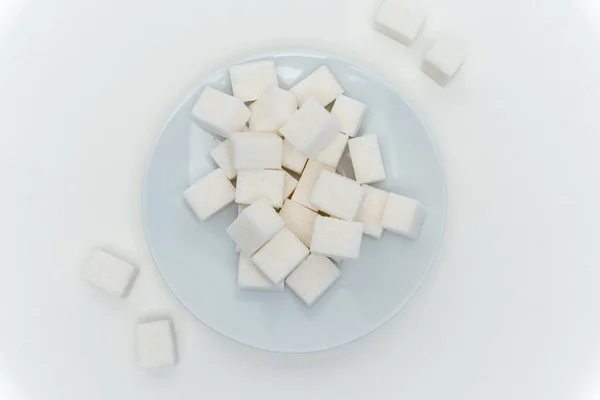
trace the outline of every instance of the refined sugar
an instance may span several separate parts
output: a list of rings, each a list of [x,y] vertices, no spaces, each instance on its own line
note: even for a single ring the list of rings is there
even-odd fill
[[[365,135],[360,137],[350,139],[348,142],[349,151],[355,175],[356,181],[361,184],[368,183],[372,183],[384,180],[386,176],[379,146],[377,135]]]
[[[103,250],[94,250],[92,254],[82,270],[81,277],[90,284],[110,294],[121,297],[125,297],[128,293],[137,275],[137,268],[129,263]]]
[[[340,276],[341,272],[334,263],[324,256],[315,254],[310,254],[285,280],[286,285],[309,307],[313,305],[317,299],[321,297],[333,284]]]
[[[234,164],[237,170],[275,169],[281,168],[282,161],[283,141],[276,133],[252,132],[246,132],[242,133],[235,133],[230,136],[233,143]]]
[[[284,228],[278,233],[251,258],[258,269],[269,278],[272,283],[278,284],[284,280],[309,254],[308,248],[288,230]]]
[[[365,195],[366,189],[360,186],[359,184],[352,180],[332,172],[327,171],[323,171],[320,176],[315,185],[309,201],[313,207],[330,215],[346,220],[352,221],[356,215]]]
[[[385,0],[382,5],[376,17],[375,24],[375,28],[382,33],[395,40],[405,45],[410,46],[418,35],[426,19],[426,14],[421,10],[408,4],[403,0]]]
[[[242,131],[251,116],[251,112],[241,100],[210,87],[206,87],[192,110],[192,115],[197,124],[202,128],[213,134],[222,136],[227,138],[230,132],[237,132]]]
[[[315,221],[310,251],[312,252],[330,257],[356,259],[359,255],[363,232],[363,224],[358,222],[341,220],[336,218],[318,216]]]
[[[143,323],[138,324],[136,330],[136,344],[139,366],[145,369],[156,368],[171,366],[177,363],[177,353],[173,327],[170,320],[165,319],[156,321]]]
[[[407,237],[415,240],[419,236],[420,229],[425,217],[426,211],[422,204],[417,200],[392,193],[390,193],[384,210],[381,223],[384,229]]]
[[[285,140],[283,142],[283,147],[282,166],[289,170],[297,173],[301,175],[307,162],[308,158],[294,148],[289,141]]]
[[[309,99],[299,110],[295,112],[285,124],[281,127],[280,132],[298,151],[308,157],[313,157],[319,154],[320,151],[324,149],[339,132],[340,128],[338,121],[330,115],[328,111],[312,99]]]
[[[311,245],[314,222],[318,214],[312,210],[305,207],[293,201],[288,199],[284,203],[279,213],[285,224],[285,227],[293,233],[302,243],[308,247]]]
[[[322,66],[298,83],[293,87],[290,90],[296,97],[299,106],[303,106],[309,99],[313,99],[323,107],[327,105],[333,101],[345,91],[327,66]]]
[[[316,210],[310,202],[310,197],[313,191],[313,189],[322,171],[327,171],[334,172],[333,168],[313,160],[309,160],[304,171],[292,196],[292,200],[310,209]]]
[[[364,103],[358,101],[343,95],[340,95],[336,100],[332,109],[331,114],[333,117],[337,119],[340,124],[340,128],[341,132],[346,134],[351,137],[356,136],[363,118],[366,111],[366,107]]]
[[[205,220],[228,205],[233,202],[237,191],[224,172],[220,169],[216,169],[188,188],[184,193],[184,198],[200,220]]]
[[[237,171],[234,165],[233,156],[233,143],[230,139],[226,139],[213,149],[210,154],[213,159],[217,165],[226,175],[228,179],[233,180],[237,175]]]
[[[249,206],[247,205],[240,204],[238,205],[237,214],[238,216]],[[241,251],[238,245],[236,243],[235,249],[236,247],[236,252],[239,253]]]
[[[278,87],[278,80],[275,68],[275,63],[271,60],[251,62],[234,66],[229,69],[233,93],[235,97],[240,99],[244,102],[252,101],[256,100],[269,89],[274,87]]]
[[[462,48],[454,40],[447,38],[443,38],[438,40],[430,50],[426,54],[422,66],[423,71],[442,86],[447,85],[460,68],[465,59],[465,54]]]
[[[383,230],[381,223],[383,214],[388,197],[388,193],[382,190],[371,187],[372,186],[362,185],[366,190],[366,194],[364,199],[355,218],[356,221],[364,223],[364,233],[375,238],[380,238]]]
[[[237,284],[240,289],[251,290],[276,291],[282,291],[284,288],[284,282],[282,281],[276,285],[269,281],[261,271],[257,269],[250,257],[241,255],[239,256]]]
[[[266,92],[256,101],[250,107],[252,114],[249,122],[250,130],[254,131],[269,132],[277,133],[281,127],[297,110],[297,104],[296,97],[290,92],[276,87],[270,89]]]
[[[235,201],[239,204],[250,204],[259,199],[264,197],[268,200],[272,207],[279,208],[282,206],[284,197],[285,173],[283,170],[240,170],[238,173],[235,195]]]
[[[249,255],[255,252],[284,227],[284,221],[273,208],[267,199],[261,198],[242,211],[235,221],[227,228],[227,232],[232,238],[240,249],[242,254]]]
[[[284,200],[289,198],[297,187],[298,182],[293,176],[286,172],[285,171],[284,188]]]
[[[348,141],[348,136],[342,133],[338,133],[328,145],[317,155],[315,159],[320,162],[324,164],[332,167],[337,168],[338,164],[345,149]]]

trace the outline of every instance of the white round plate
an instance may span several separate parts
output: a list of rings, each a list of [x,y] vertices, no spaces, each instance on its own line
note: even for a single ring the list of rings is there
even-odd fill
[[[234,244],[225,231],[238,214],[235,204],[206,221],[200,223],[181,197],[185,189],[214,168],[209,155],[216,142],[215,138],[194,125],[190,117],[191,109],[206,85],[231,94],[228,68],[221,69],[203,81],[176,110],[159,137],[149,163],[143,197],[143,214],[148,243],[157,266],[167,284],[188,310],[206,325],[232,339],[250,346],[280,352],[311,352],[343,345],[372,331],[386,322],[406,304],[423,282],[436,256],[444,230],[446,206],[445,182],[442,168],[434,144],[419,119],[400,93],[378,76],[351,62],[334,56],[300,52],[279,52],[258,56],[251,59],[275,59],[281,87],[287,89],[322,65],[327,65],[345,89],[345,94],[367,104],[368,111],[360,132],[378,135],[387,176],[386,181],[373,186],[418,199],[427,207],[427,215],[419,238],[414,241],[386,232],[380,240],[364,236],[359,259],[341,262],[342,276],[326,294],[308,309],[287,289],[277,293],[246,292],[236,289],[237,257]]]

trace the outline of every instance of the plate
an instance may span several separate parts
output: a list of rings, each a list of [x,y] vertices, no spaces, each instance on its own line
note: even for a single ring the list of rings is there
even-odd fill
[[[193,105],[207,85],[231,94],[228,68],[223,68],[205,79],[176,110],[160,134],[149,162],[143,196],[143,217],[148,243],[158,270],[174,294],[195,317],[216,331],[238,342],[261,349],[282,352],[312,352],[340,346],[367,334],[382,325],[404,307],[420,286],[434,262],[444,231],[446,207],[445,181],[442,166],[431,138],[416,114],[401,94],[377,75],[347,60],[331,55],[293,51],[264,54],[242,62],[263,59],[275,59],[281,87],[287,89],[322,65],[327,65],[345,89],[345,94],[367,104],[368,111],[360,132],[378,135],[387,177],[385,181],[373,186],[419,199],[427,207],[427,216],[418,239],[414,241],[386,232],[380,240],[364,236],[359,259],[343,261],[340,265],[342,276],[326,294],[311,308],[307,308],[287,289],[277,293],[249,292],[236,289],[237,257],[234,244],[224,230],[238,215],[235,204],[202,223],[198,220],[184,202],[182,194],[187,187],[215,168],[208,153],[219,141],[195,125],[190,116]]]

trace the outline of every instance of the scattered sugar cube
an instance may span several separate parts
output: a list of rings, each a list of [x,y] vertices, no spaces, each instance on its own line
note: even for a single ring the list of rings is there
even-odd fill
[[[289,198],[297,187],[298,182],[293,176],[286,172],[285,171],[284,188],[284,200]]]
[[[251,257],[240,255],[239,259],[238,270],[237,284],[240,289],[249,290],[278,291],[282,291],[284,288],[284,282],[282,281],[276,285],[269,281],[261,271],[257,269],[251,259]]]
[[[204,220],[210,217],[228,205],[233,202],[237,191],[224,172],[220,169],[216,169],[185,190],[184,197],[188,204],[200,220]]]
[[[309,254],[308,248],[292,233],[288,230],[284,228],[278,233],[251,258],[258,269],[269,278],[269,280],[275,284],[280,284]]]
[[[422,69],[425,73],[441,85],[444,86],[452,79],[463,63],[466,57],[463,49],[455,42],[451,39],[447,38],[443,38],[438,40],[430,50],[426,54],[423,62]]]
[[[197,124],[202,128],[213,134],[227,138],[230,132],[237,132],[242,131],[251,116],[251,112],[241,100],[210,87],[206,87],[192,110],[192,116]]]
[[[289,90],[296,96],[299,107],[303,106],[309,99],[313,99],[323,107],[329,104],[345,91],[327,66],[322,66],[298,83]]]
[[[363,224],[358,222],[341,220],[336,218],[317,216],[314,225],[313,235],[310,250],[314,253],[336,258],[345,258],[356,259],[359,255],[363,232]]]
[[[331,114],[333,117],[337,119],[341,127],[341,132],[346,134],[351,137],[356,136],[366,111],[366,105],[363,103],[341,94],[336,100],[332,109]]]
[[[234,164],[237,170],[272,169],[277,169],[281,168],[283,147],[283,140],[276,133],[255,132],[231,133],[231,138],[233,145]]]
[[[329,171],[323,171],[320,176],[315,185],[309,201],[315,208],[332,216],[347,220],[352,221],[356,215],[366,193],[366,189],[362,187],[356,182],[350,179]]]
[[[384,229],[407,237],[413,239],[417,238],[426,213],[424,206],[417,200],[392,193],[390,193],[383,214],[381,223]]]
[[[213,159],[217,165],[226,175],[228,179],[233,180],[237,175],[237,171],[234,165],[233,156],[233,143],[231,140],[227,139],[223,141],[212,150],[210,154]]]
[[[335,264],[330,261],[327,257],[315,254],[310,254],[285,280],[286,285],[309,307],[313,305],[317,299],[321,297],[333,284],[340,276],[341,272]]]
[[[152,322],[141,323],[137,325],[136,332],[136,343],[138,360],[140,367],[145,369],[165,367],[177,364],[177,353],[173,326],[170,320],[165,319]]]
[[[238,172],[237,183],[235,195],[235,201],[239,204],[250,204],[259,199],[264,197],[268,200],[272,207],[281,208],[284,198],[285,172],[282,170],[244,170]]]
[[[355,218],[355,221],[364,223],[364,233],[375,238],[380,238],[382,234],[383,229],[381,222],[383,214],[388,198],[388,193],[382,190],[365,185],[362,186],[366,189],[366,194],[364,199]]]
[[[125,261],[103,250],[94,250],[84,267],[81,274],[82,279],[94,286],[110,294],[120,297],[125,297],[128,293],[137,275],[138,271],[136,267]]]
[[[252,114],[249,122],[250,130],[255,131],[276,133],[283,125],[297,110],[297,103],[296,98],[291,92],[275,87],[265,92],[261,97],[250,106]]]
[[[284,221],[273,208],[267,199],[261,198],[253,203],[242,212],[232,224],[227,228],[227,232],[232,238],[240,249],[242,254],[249,255],[255,252],[284,227]]]
[[[356,181],[361,184],[368,183],[372,183],[384,180],[386,176],[379,146],[377,135],[365,135],[360,137],[350,139],[348,142],[349,151],[353,166]]]
[[[308,157],[314,157],[330,143],[334,136],[338,134],[340,130],[339,122],[322,106],[315,101],[309,98],[299,110],[294,113],[288,121],[281,127],[280,132],[298,151]]]
[[[275,62],[270,60],[251,62],[231,67],[229,70],[232,88],[234,96],[245,102],[257,100],[260,96],[268,90],[274,87],[278,87],[278,80],[275,68]]]
[[[348,142],[348,136],[342,133],[338,133],[332,140],[315,158],[318,161],[324,164],[332,167],[336,169]]]
[[[290,142],[284,139],[283,143],[283,147],[282,166],[289,170],[297,173],[302,174],[308,158],[294,148]]]
[[[387,36],[407,46],[411,45],[417,37],[426,19],[426,14],[421,10],[408,4],[403,0],[385,0],[382,5],[376,17],[375,24],[376,29]]]
[[[304,171],[292,196],[292,200],[299,204],[316,211],[315,207],[310,202],[310,197],[313,191],[313,189],[322,172],[325,171],[334,172],[333,168],[313,160],[309,160]]]
[[[318,214],[314,211],[303,206],[293,201],[288,199],[284,203],[279,213],[285,224],[285,227],[293,233],[302,243],[308,247],[311,245],[314,222]]]

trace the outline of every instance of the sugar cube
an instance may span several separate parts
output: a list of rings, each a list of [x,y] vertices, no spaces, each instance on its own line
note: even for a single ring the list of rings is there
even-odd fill
[[[104,250],[94,250],[84,267],[81,274],[82,279],[94,286],[110,294],[120,297],[125,297],[128,293],[137,275],[138,269],[129,263],[111,254]]]
[[[233,93],[235,97],[240,99],[244,102],[252,101],[256,100],[269,89],[274,87],[278,87],[278,80],[275,68],[275,63],[271,60],[251,62],[234,66],[229,69]]]
[[[257,269],[251,259],[251,257],[240,255],[239,259],[238,268],[237,284],[240,289],[249,290],[278,291],[282,291],[284,288],[284,282],[282,281],[276,285],[269,281],[261,271]]]
[[[395,40],[407,46],[411,45],[417,37],[426,19],[426,14],[420,9],[407,4],[404,0],[385,0],[382,5],[376,17],[375,24],[375,28],[382,33]]]
[[[365,135],[360,137],[350,139],[348,142],[349,151],[355,175],[356,181],[361,184],[378,182],[384,180],[386,176],[380,151],[378,139],[376,135]]]
[[[284,197],[285,173],[283,170],[238,170],[237,184],[235,194],[235,202],[239,204],[250,204],[259,199],[264,197],[268,200],[272,207],[279,208],[282,206]]]
[[[251,258],[258,269],[269,278],[269,280],[275,284],[280,284],[309,254],[309,250],[295,235],[285,228],[278,233]]]
[[[239,216],[243,211],[244,210],[249,206],[247,205],[239,204],[237,208],[237,216]],[[238,254],[241,251],[238,245],[236,243],[235,249]]]
[[[308,247],[311,245],[314,222],[318,214],[314,211],[303,206],[291,200],[286,199],[279,213],[285,224],[285,227],[293,233],[302,243]]]
[[[366,189],[366,194],[364,199],[355,218],[355,221],[364,223],[364,233],[375,238],[380,238],[383,230],[381,223],[382,218],[388,197],[388,193],[382,190],[365,185],[362,186]]]
[[[315,254],[310,254],[285,280],[286,285],[309,307],[313,305],[317,299],[321,297],[333,284],[340,276],[341,272],[335,264],[330,261],[327,257]]]
[[[234,164],[237,170],[273,169],[277,169],[281,168],[282,161],[283,141],[276,133],[254,132],[244,132],[242,133],[235,133],[230,135],[233,145]]]
[[[299,106],[303,106],[309,99],[313,99],[323,107],[327,105],[333,101],[345,91],[327,66],[322,66],[294,86],[290,90],[296,97]]]
[[[212,150],[210,154],[213,159],[217,165],[226,175],[228,179],[233,180],[237,175],[237,171],[234,165],[233,156],[233,142],[228,139],[223,141]]]
[[[363,224],[358,222],[341,220],[336,218],[318,216],[315,221],[312,240],[310,248],[311,252],[331,257],[356,259],[359,255],[363,232]]]
[[[423,205],[417,200],[396,194],[390,193],[382,216],[381,225],[385,229],[412,239],[416,239],[419,235],[420,229],[425,217],[426,211]]]
[[[323,171],[320,176],[315,185],[309,201],[315,208],[332,216],[347,220],[352,221],[356,215],[366,193],[366,189],[362,187],[356,182],[350,179],[329,171]]]
[[[292,144],[288,141],[284,139],[283,144],[282,166],[293,172],[300,174],[302,174],[308,158],[294,148]]]
[[[275,87],[268,90],[253,103],[250,107],[252,113],[249,124],[250,130],[255,131],[277,133],[283,124],[297,111],[297,103],[296,98],[291,92]]]
[[[284,200],[289,198],[297,187],[298,182],[293,176],[286,172],[285,171],[284,188]]]
[[[235,188],[226,175],[221,169],[216,169],[185,190],[184,197],[188,204],[200,220],[204,220],[210,217],[234,201],[236,192]]]
[[[136,344],[138,360],[140,367],[146,369],[166,367],[177,364],[177,352],[172,322],[166,319],[156,321],[137,324],[136,333]]]
[[[333,106],[331,113],[332,116],[337,119],[340,124],[340,128],[341,132],[346,134],[351,137],[355,137],[359,129],[366,110],[366,105],[363,103],[341,94],[336,100]]]
[[[192,116],[198,125],[210,133],[227,138],[230,132],[237,132],[242,131],[251,116],[251,112],[241,100],[210,87],[206,87],[192,110]]]
[[[232,238],[240,249],[242,254],[249,255],[255,252],[284,227],[284,221],[273,208],[267,199],[261,198],[253,203],[243,211],[231,225],[227,228],[227,232]]]
[[[313,191],[315,185],[323,170],[333,172],[333,168],[313,160],[309,160],[304,171],[292,196],[292,200],[306,207],[316,211],[315,207],[310,202],[310,197]]]
[[[444,87],[452,79],[463,63],[465,59],[465,55],[464,51],[454,40],[447,38],[443,38],[438,40],[426,54],[422,66],[422,70],[433,79]]]
[[[348,136],[342,133],[338,133],[331,141],[315,158],[318,161],[324,164],[332,167],[336,169],[348,142]]]
[[[281,127],[280,132],[298,151],[308,157],[313,157],[319,154],[320,151],[324,149],[339,132],[340,128],[338,121],[322,106],[312,99],[308,99],[299,110],[295,112],[285,124]]]

